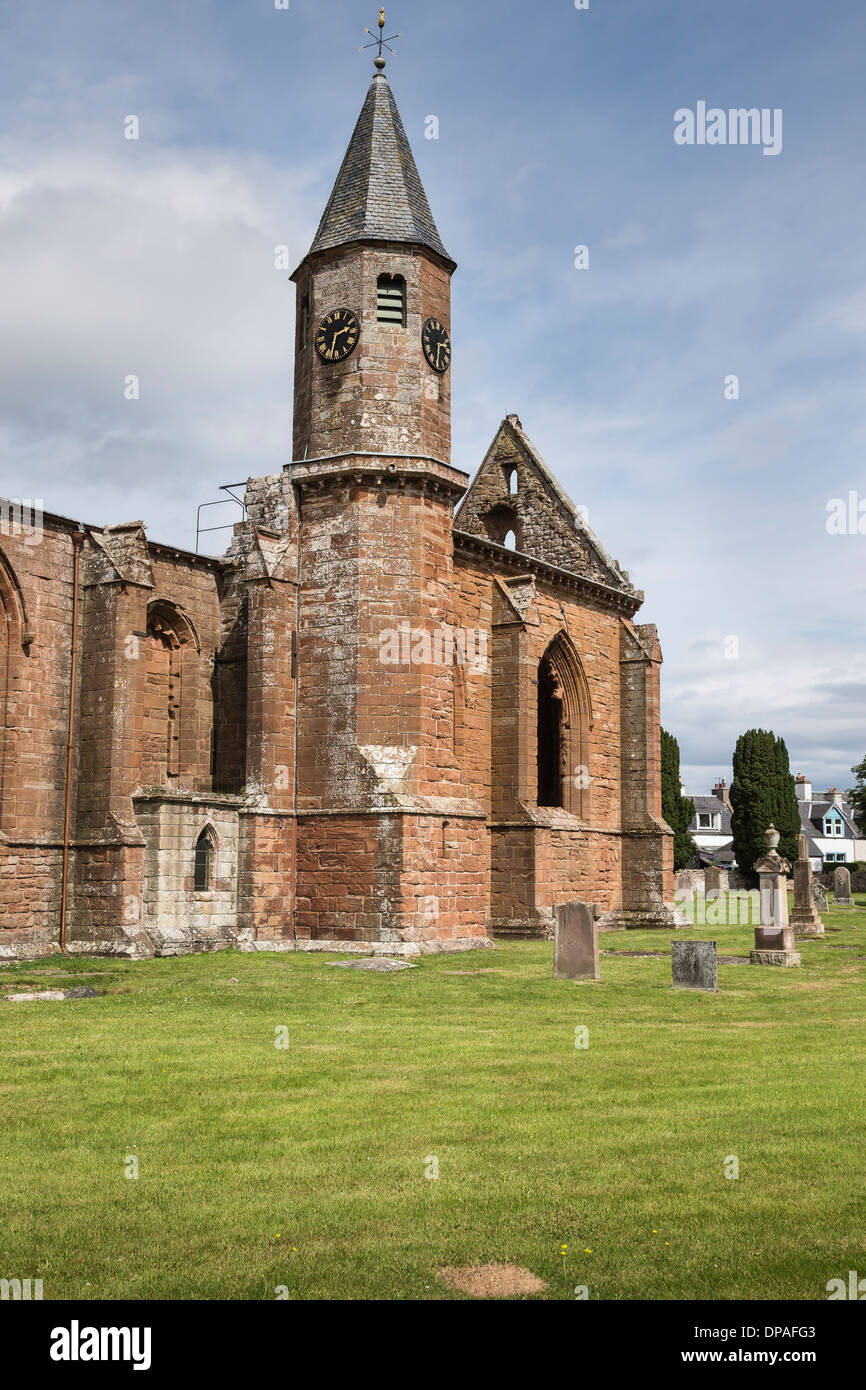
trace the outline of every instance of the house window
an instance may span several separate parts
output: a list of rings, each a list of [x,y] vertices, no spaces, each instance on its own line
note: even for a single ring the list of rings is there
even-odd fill
[[[698,829],[716,830],[720,829],[720,817],[712,813],[699,812],[697,817],[698,823]]]
[[[838,819],[834,819],[826,818],[824,824],[824,829],[826,837],[842,837],[844,829],[842,821]]]
[[[383,274],[378,278],[377,295],[377,322],[405,328],[406,318],[406,283],[404,277],[397,275]]]
[[[194,875],[194,892],[203,893],[211,890],[213,872],[214,844],[212,833],[207,827],[199,836],[195,848]]]

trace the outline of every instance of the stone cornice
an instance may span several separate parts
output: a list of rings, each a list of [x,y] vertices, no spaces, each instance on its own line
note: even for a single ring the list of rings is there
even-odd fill
[[[399,454],[353,452],[298,461],[286,466],[291,482],[302,489],[321,489],[336,483],[373,481],[377,486],[405,487],[407,483],[419,484],[430,490],[457,497],[463,496],[470,476],[434,456]]]
[[[629,593],[562,569],[523,553],[511,550],[486,538],[482,538],[455,528],[453,532],[455,553],[461,551],[465,554],[481,555],[518,572],[536,574],[559,586],[593,597],[604,606],[630,617],[640,609],[644,600],[643,591]]]

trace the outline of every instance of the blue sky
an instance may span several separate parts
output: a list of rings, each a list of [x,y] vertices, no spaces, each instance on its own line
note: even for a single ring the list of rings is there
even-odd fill
[[[865,502],[866,185],[863,152],[866,9],[854,0],[726,0],[595,0],[582,12],[569,0],[406,3],[388,7],[389,32],[404,32],[388,71],[442,237],[460,267],[454,281],[454,463],[474,473],[503,415],[514,411],[593,528],[648,596],[640,618],[658,623],[663,649],[663,722],[680,740],[688,791],[700,792],[727,771],[736,734],[753,725],[772,727],[816,784],[851,785],[850,765],[866,753],[866,535],[828,535],[827,503],[855,492]],[[112,0],[28,6],[0,1],[0,491],[90,523],[144,518],[152,538],[193,546],[196,505],[219,496],[218,485],[277,470],[290,458],[293,288],[274,266],[274,246],[287,244],[295,264],[307,250],[366,91],[372,65],[356,51],[379,9],[374,0],[296,0],[279,12],[271,0]],[[783,109],[783,152],[768,158],[755,146],[676,146],[673,112],[702,100],[711,106]],[[123,379],[139,375],[140,400],[124,400]],[[139,116],[140,140],[122,138],[126,115]],[[724,399],[727,375],[740,377],[740,400]],[[589,246],[589,270],[574,269],[575,246]],[[439,116],[439,140],[425,140],[425,116]]]

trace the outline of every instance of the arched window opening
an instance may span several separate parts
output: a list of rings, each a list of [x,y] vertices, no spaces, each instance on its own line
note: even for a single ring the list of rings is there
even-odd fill
[[[502,503],[491,508],[484,514],[483,521],[489,539],[500,545],[509,545],[509,548],[520,550],[520,527],[518,515],[514,508]],[[508,540],[509,534],[513,535],[514,539],[513,547]]]
[[[11,645],[9,638],[10,618],[3,601],[3,594],[0,590],[0,826],[3,822],[3,813],[6,806],[7,743],[8,703],[8,679]]]
[[[15,673],[32,637],[27,625],[27,617],[18,581],[13,570],[0,552],[0,829],[12,827],[15,818],[14,803],[16,751],[17,745],[16,728],[20,713],[15,700],[16,680]]]
[[[206,827],[199,836],[195,847],[194,870],[194,892],[199,893],[207,892],[211,889],[213,877],[213,866],[215,847],[212,832]]]
[[[518,492],[518,475],[516,467],[507,472],[508,487],[510,494],[516,496]]]
[[[514,530],[510,530],[506,535],[503,543],[506,548],[512,550],[516,550],[517,547],[516,542],[516,536]]]
[[[145,660],[146,664],[142,732],[142,786],[153,788],[178,786],[181,772],[181,728],[183,709],[184,654],[187,648],[195,648],[197,643],[191,624],[174,605],[166,601],[156,600],[148,607]]]
[[[401,275],[383,274],[378,277],[377,292],[377,323],[406,327],[406,281]]]
[[[539,669],[538,680],[538,806],[543,807],[563,807],[562,747],[563,719],[562,693],[559,687],[547,653],[542,659]]]
[[[541,807],[559,807],[585,820],[589,817],[592,776],[590,765],[590,735],[593,725],[590,691],[579,657],[566,633],[560,632],[544,653],[538,668],[537,743],[537,804]]]

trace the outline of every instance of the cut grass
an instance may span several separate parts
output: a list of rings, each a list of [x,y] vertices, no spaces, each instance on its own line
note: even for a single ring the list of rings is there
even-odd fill
[[[720,965],[718,996],[671,990],[670,961],[604,955],[601,984],[553,982],[551,943],[507,943],[492,952],[422,958],[418,969],[388,976],[330,969],[316,955],[224,954],[139,962],[54,959],[0,969],[0,992],[69,987],[83,973],[102,997],[61,1003],[1,1004],[0,1277],[43,1278],[45,1298],[184,1298],[273,1299],[282,1286],[291,1298],[458,1298],[438,1272],[445,1267],[512,1262],[547,1282],[546,1298],[572,1298],[579,1284],[595,1299],[825,1299],[827,1280],[866,1268],[864,1126],[866,912],[830,908],[826,941],[801,942],[801,970]],[[747,925],[679,932],[684,938],[716,938],[720,954],[747,955],[753,940]],[[670,950],[667,933],[603,934],[603,950]],[[575,1027],[589,1027],[589,1050],[575,1049]],[[739,1158],[740,1179],[725,1179],[725,1160]],[[125,1177],[128,1155],[139,1160],[138,1180]],[[275,1046],[281,1026],[288,1028],[288,1049]]]

